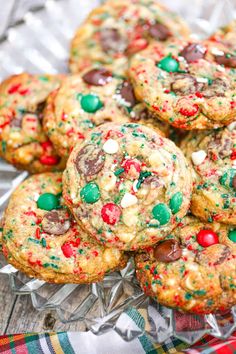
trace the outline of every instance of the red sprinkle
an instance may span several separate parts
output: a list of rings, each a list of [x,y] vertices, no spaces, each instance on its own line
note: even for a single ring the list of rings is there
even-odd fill
[[[42,238],[40,236],[40,228],[37,228],[35,233],[35,237],[38,239]]]
[[[43,142],[40,144],[43,150],[46,150],[52,147],[52,143],[50,141],[47,141]]]
[[[10,87],[8,91],[8,94],[13,94],[17,92],[18,92],[19,88],[21,87],[21,83],[17,83],[19,84],[16,84]]]
[[[139,174],[141,170],[141,168],[140,164],[137,160],[131,159],[127,159],[122,166],[125,170],[126,174],[127,173],[129,172],[131,168],[134,168]]]

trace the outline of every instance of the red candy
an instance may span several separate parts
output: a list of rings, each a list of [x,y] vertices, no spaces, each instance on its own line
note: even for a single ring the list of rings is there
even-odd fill
[[[126,160],[123,166],[123,169],[124,167],[126,173],[128,173],[132,167],[136,169],[135,170],[139,173],[140,173],[141,169],[140,163],[138,161],[131,159],[127,159],[129,160]]]
[[[59,160],[57,156],[50,156],[44,155],[42,156],[41,156],[39,160],[40,160],[40,163],[44,164],[42,165],[47,165],[52,166],[50,165],[55,165],[57,164]]]
[[[119,207],[116,204],[112,203],[107,203],[102,207],[101,214],[102,218],[104,222],[110,225],[114,225],[115,224],[119,221],[121,213],[121,211]]]
[[[220,243],[219,242],[218,235],[210,229],[202,229],[204,230],[200,230],[196,238],[198,243],[203,247],[208,247],[212,245]]]
[[[66,258],[70,258],[73,254],[73,250],[70,244],[71,243],[64,243],[61,247],[61,249],[63,253]]]

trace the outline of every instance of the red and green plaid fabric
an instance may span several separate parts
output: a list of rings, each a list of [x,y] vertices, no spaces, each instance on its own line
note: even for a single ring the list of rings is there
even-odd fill
[[[89,333],[86,334],[88,337],[83,337],[84,334],[72,332],[62,332],[58,333],[34,334],[20,334],[0,336],[0,353],[3,354],[83,354],[111,354],[115,353],[140,354],[182,353],[193,354],[236,354],[236,331],[229,339],[222,341],[210,336],[206,336],[190,348],[186,348],[185,344],[178,340],[172,340],[173,345],[164,344],[159,346],[154,345],[149,349],[138,339],[130,343],[126,343],[119,338],[114,337],[115,341],[111,340],[109,346],[106,338],[106,344],[96,346],[91,341],[90,345],[90,349],[88,349],[88,344]],[[96,337],[96,341],[104,342],[102,336]],[[121,341],[119,346],[117,340]],[[107,338],[107,334],[103,336]],[[145,341],[145,337],[141,340]]]

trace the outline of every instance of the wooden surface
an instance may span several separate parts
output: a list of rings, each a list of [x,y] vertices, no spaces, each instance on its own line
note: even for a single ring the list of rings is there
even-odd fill
[[[16,296],[11,291],[8,277],[2,276],[1,274],[0,281],[0,329],[0,334],[9,334],[27,332],[36,332],[59,331],[80,331],[85,329],[85,326],[81,322],[76,322],[66,325],[61,323],[54,311],[49,310],[41,312],[34,309],[32,305],[30,296],[26,295]]]

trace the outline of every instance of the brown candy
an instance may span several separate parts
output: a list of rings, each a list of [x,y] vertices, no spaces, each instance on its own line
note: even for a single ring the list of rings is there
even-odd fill
[[[175,92],[178,95],[186,95],[193,94],[201,89],[198,86],[197,80],[192,76],[193,75],[182,73],[184,74],[177,74],[173,75],[173,81],[171,85],[171,91]]]
[[[236,190],[236,174],[233,178],[232,183],[233,188]]]
[[[170,31],[169,30],[165,25],[160,23],[156,23],[156,24],[151,25],[149,29],[149,33],[151,37],[158,40],[163,41],[167,40],[171,35]]]
[[[210,246],[199,252],[196,256],[196,261],[197,263],[209,266],[214,266],[222,264],[229,256],[231,253],[230,249],[228,246],[221,244],[215,244],[211,246]]]
[[[217,55],[215,56],[215,60],[218,64],[223,65],[227,67],[234,68],[236,68],[236,57],[235,55],[225,54],[223,55]]]
[[[89,144],[85,146],[79,151],[79,152],[76,159],[75,164],[78,172],[86,176],[92,176],[96,174],[100,171],[101,171],[104,165],[105,161],[105,153],[101,149],[94,145],[90,144]]]
[[[131,84],[127,81],[125,81],[124,83],[123,81],[122,87],[120,89],[120,94],[123,99],[128,103],[130,107],[133,107],[136,103],[137,102],[135,97],[133,88]]]
[[[100,40],[102,48],[104,52],[111,52],[116,53],[123,52],[126,50],[127,46],[127,40],[123,37],[121,35],[117,29],[113,28],[105,28],[101,30],[100,35]]]
[[[160,262],[168,263],[173,262],[181,258],[182,254],[182,249],[181,249],[179,244],[176,240],[170,239],[166,240],[159,243],[157,245],[154,249],[154,256],[157,261]]]
[[[97,69],[93,69],[84,74],[82,78],[83,78],[84,82],[90,85],[99,86],[103,86],[110,82],[112,79],[112,73],[106,69],[104,68],[101,68]]]
[[[47,212],[44,216],[42,220],[42,227],[43,231],[49,234],[57,235],[61,235],[66,233],[69,229],[71,224],[70,220],[70,216],[66,210],[60,209],[62,210],[54,210]]]
[[[185,58],[187,62],[193,62],[198,60],[204,58],[206,50],[202,45],[196,43],[192,43],[192,44],[187,45],[180,53],[179,55]]]
[[[232,139],[230,139],[223,134],[223,131],[218,131],[220,132],[215,132],[213,136],[211,137],[213,138],[208,145],[208,150],[209,154],[213,156],[217,156],[222,159],[231,155],[233,144]]]
[[[228,83],[225,81],[219,78],[218,78],[214,80],[213,80],[211,85],[207,86],[202,92],[203,96],[208,98],[216,96],[221,97],[225,96],[225,93],[229,87]]]

